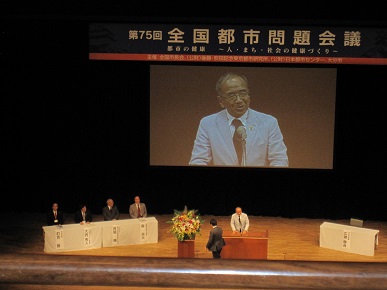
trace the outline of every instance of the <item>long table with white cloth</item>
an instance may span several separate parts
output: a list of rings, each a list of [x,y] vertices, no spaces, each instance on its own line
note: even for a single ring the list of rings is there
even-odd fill
[[[320,225],[320,247],[322,247],[341,251],[358,254],[370,256],[374,256],[374,252],[375,248],[378,243],[378,238],[379,230],[370,229],[357,227],[348,225],[337,224],[335,223],[325,222]]]
[[[95,249],[103,247],[110,247],[137,244],[158,243],[158,221],[153,217],[147,218],[131,219],[93,222],[89,224],[67,224],[60,226],[43,226],[44,236],[44,251],[48,253],[80,250]]]

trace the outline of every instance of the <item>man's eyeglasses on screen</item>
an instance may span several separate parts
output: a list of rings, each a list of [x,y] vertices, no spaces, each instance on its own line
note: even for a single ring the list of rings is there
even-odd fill
[[[249,91],[247,90],[240,90],[242,91],[235,92],[231,92],[221,97],[224,99],[230,102],[235,102],[238,96],[242,99],[247,97],[248,95],[249,97]]]

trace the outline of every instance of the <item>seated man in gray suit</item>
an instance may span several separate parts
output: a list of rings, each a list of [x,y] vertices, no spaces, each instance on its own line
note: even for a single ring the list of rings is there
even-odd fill
[[[141,203],[140,201],[140,197],[139,196],[135,196],[134,201],[134,203],[129,206],[129,213],[131,218],[146,218],[147,216],[147,209],[145,203]]]

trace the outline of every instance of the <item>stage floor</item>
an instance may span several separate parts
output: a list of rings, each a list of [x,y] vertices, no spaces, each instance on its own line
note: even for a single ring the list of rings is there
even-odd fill
[[[379,230],[379,237],[374,256],[367,256],[323,248],[319,246],[319,238],[320,226],[324,221],[348,225],[350,220],[336,220],[274,217],[255,216],[249,215],[250,223],[250,231],[263,231],[268,230],[269,235],[268,250],[268,260],[309,261],[371,262],[387,262],[387,247],[386,241],[387,221],[364,221],[364,228]],[[50,254],[44,253],[44,241],[42,228],[45,224],[45,215],[41,213],[8,213],[2,214],[0,228],[1,233],[0,240],[1,244],[0,253],[7,254],[11,253],[51,255],[74,255],[109,256],[177,258],[177,242],[174,236],[168,232],[170,224],[166,223],[173,215],[153,215],[158,221],[159,234],[158,243],[112,247],[79,251],[69,251],[61,253]],[[210,229],[209,220],[216,217],[219,226],[226,230],[230,230],[230,216],[201,216],[205,221],[200,235],[196,237],[195,250],[195,258],[200,259],[212,259],[212,254],[205,247]],[[65,223],[72,223],[73,214],[65,214]],[[102,215],[93,215],[94,221],[103,221]],[[129,214],[121,214],[120,219],[129,219]]]

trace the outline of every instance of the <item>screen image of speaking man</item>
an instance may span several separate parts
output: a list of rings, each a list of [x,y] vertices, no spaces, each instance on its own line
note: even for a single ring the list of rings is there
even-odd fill
[[[270,115],[254,110],[249,107],[251,98],[247,78],[242,75],[230,72],[221,76],[217,82],[215,87],[219,104],[223,110],[205,117],[201,119],[196,135],[189,165],[239,166],[243,166],[266,167],[270,166],[283,167],[288,167],[288,162],[287,149],[277,119]]]

